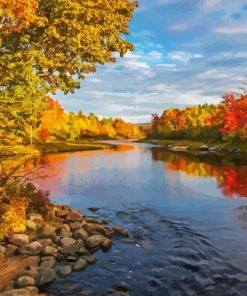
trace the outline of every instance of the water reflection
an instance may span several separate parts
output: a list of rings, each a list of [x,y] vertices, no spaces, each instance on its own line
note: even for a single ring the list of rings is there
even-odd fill
[[[247,197],[247,165],[221,164],[224,163],[224,158],[219,164],[210,157],[202,155],[197,156],[193,155],[177,153],[170,152],[163,149],[153,149],[153,159],[156,161],[163,161],[164,163],[165,170],[175,171],[182,172],[189,176],[195,177],[212,178],[216,180],[218,186],[221,190],[224,196],[228,198],[233,198],[234,196],[243,197]]]

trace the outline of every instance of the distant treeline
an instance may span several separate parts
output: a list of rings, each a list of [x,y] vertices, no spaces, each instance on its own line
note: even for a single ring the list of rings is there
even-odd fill
[[[229,140],[237,142],[246,141],[247,137],[247,93],[239,96],[233,93],[227,93],[224,97],[221,103],[217,105],[210,104],[199,105],[182,109],[166,109],[160,117],[156,114],[152,114],[152,119],[150,128],[148,132],[148,137],[151,138],[170,139],[174,140],[178,139],[185,140],[204,140],[209,141],[211,140],[216,141]]]

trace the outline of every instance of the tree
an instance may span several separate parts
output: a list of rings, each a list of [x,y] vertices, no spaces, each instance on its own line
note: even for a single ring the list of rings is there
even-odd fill
[[[129,0],[52,0],[0,0],[0,16],[4,30],[0,32],[1,45],[0,50],[0,88],[6,88],[15,81],[12,73],[18,69],[17,64],[22,61],[33,68],[33,73],[39,81],[39,85],[45,87],[47,91],[54,93],[59,89],[66,93],[71,92],[80,86],[77,79],[84,79],[88,73],[96,71],[96,65],[116,61],[115,53],[119,53],[121,57],[129,50],[134,50],[132,43],[124,39],[122,35],[130,33],[128,26],[133,16],[134,8],[138,5],[137,1]]]

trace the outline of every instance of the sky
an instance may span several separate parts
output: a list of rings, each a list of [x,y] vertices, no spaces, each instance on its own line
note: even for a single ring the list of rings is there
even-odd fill
[[[98,67],[97,72],[88,76],[86,80],[81,82],[81,88],[74,93],[66,96],[60,93],[56,96],[61,102],[66,111],[77,111],[81,109],[86,114],[92,112],[99,116],[110,117],[121,117],[127,121],[138,123],[150,122],[150,113],[156,113],[161,114],[164,109],[175,107],[182,108],[187,105],[209,103],[218,103],[226,91],[235,91],[240,92],[247,78],[247,0],[140,0],[140,6],[136,11],[134,18],[130,25],[131,35],[126,38],[135,44],[135,52],[128,52],[124,59],[118,58],[118,62]]]

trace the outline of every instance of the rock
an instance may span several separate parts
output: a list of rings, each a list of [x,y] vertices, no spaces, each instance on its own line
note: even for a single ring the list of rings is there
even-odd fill
[[[28,235],[24,234],[13,234],[9,236],[8,235],[8,240],[10,243],[21,247],[27,245],[29,243],[29,239]]]
[[[4,292],[0,294],[2,296],[31,296],[38,295],[38,289],[35,287],[26,287],[28,288],[17,289],[13,289],[5,291]]]
[[[63,247],[60,252],[63,254],[71,254],[75,253],[79,251],[79,249],[77,245],[70,245],[72,246]]]
[[[53,257],[52,259],[43,261],[40,266],[42,268],[50,268],[54,267],[55,263],[56,265],[56,261]]]
[[[207,145],[201,145],[199,148],[200,151],[208,151],[209,150],[209,146]]]
[[[90,207],[87,209],[93,212],[96,212],[100,209],[98,207],[94,206],[92,207]]]
[[[43,218],[42,215],[34,213],[31,213],[30,218],[30,220],[35,222],[36,223],[42,223],[43,222]]]
[[[77,244],[78,248],[85,247],[85,244],[83,240],[82,239],[78,239],[77,242]]]
[[[68,257],[67,255],[67,260],[70,261],[77,261],[79,256],[75,255],[69,255]]]
[[[87,223],[97,223],[98,225],[98,222],[95,218],[91,217],[87,217],[86,220]]]
[[[81,258],[77,260],[73,266],[73,270],[75,271],[79,271],[86,268],[87,265],[87,261],[84,259]]]
[[[13,257],[15,255],[16,251],[18,248],[16,245],[9,244],[5,247],[5,251],[4,255],[8,258]]]
[[[35,281],[33,277],[27,276],[23,276],[19,277],[16,283],[16,286],[19,288],[25,288],[30,286],[34,286],[35,285]]]
[[[218,150],[219,150],[218,146],[213,146],[209,148],[210,153],[211,152],[214,152]]]
[[[93,248],[100,246],[104,241],[107,238],[102,235],[92,235],[94,236],[90,236],[85,242],[88,247]]]
[[[89,235],[85,229],[83,228],[77,230],[73,233],[72,237],[73,235],[73,238],[77,240],[80,239],[84,240],[88,238],[89,236]]]
[[[56,228],[56,227],[53,226],[48,224],[45,224],[42,229],[41,233],[41,237],[46,238],[50,238],[51,234],[55,232]]]
[[[53,243],[51,239],[47,238],[49,239],[42,239],[38,240],[38,243],[39,241],[43,248],[44,247],[52,245],[52,243]]]
[[[41,286],[45,284],[47,284],[51,282],[55,279],[56,275],[55,271],[53,269],[49,268],[44,268],[40,270],[36,279],[36,284],[37,286]]]
[[[69,276],[67,275],[71,274],[72,270],[71,266],[67,265],[68,266],[62,266],[59,271],[59,274],[63,276]]]
[[[0,254],[4,254],[6,250],[7,249],[3,246],[0,246]]]
[[[15,288],[15,281],[12,280],[11,282],[10,280],[5,288],[5,292],[7,290],[11,290]]]
[[[89,255],[90,253],[86,248],[82,247],[79,249],[79,253],[85,255]]]
[[[30,243],[29,244],[19,248],[18,251],[18,252],[22,254],[37,255],[42,252],[42,246],[40,242],[36,241]]]
[[[76,244],[77,242],[75,239],[66,237],[64,238],[62,238],[60,242],[61,242],[62,247],[66,247],[71,246]]]
[[[93,256],[89,255],[83,255],[85,256],[81,256],[80,258],[86,260],[87,262],[87,263],[91,264],[96,262],[97,260],[97,258]]]
[[[31,220],[27,220],[26,223],[27,228],[30,230],[36,230],[37,228],[37,226],[35,222]]]
[[[62,224],[60,228],[63,228],[69,232],[71,231],[69,230],[71,230],[69,225],[67,224]]]
[[[122,234],[124,232],[124,228],[120,227],[114,227],[113,229],[116,234]]]
[[[82,215],[74,211],[73,212],[69,212],[67,216],[66,215],[66,220],[69,221],[74,222],[79,221],[79,222],[83,220],[83,219]]]
[[[27,276],[31,277],[35,279],[37,277],[38,271],[36,266],[31,266],[29,267],[25,270],[22,272],[21,272],[20,276]]]
[[[56,212],[56,216],[60,218],[64,218],[71,212],[68,210],[57,210]]]
[[[57,248],[50,246],[46,246],[43,250],[42,254],[43,253],[45,255],[53,255],[58,253],[58,252]]]
[[[101,245],[102,249],[105,251],[106,251],[111,248],[112,242],[109,238],[105,238],[102,244]]]
[[[77,230],[82,228],[81,224],[78,222],[73,222],[69,224],[71,231],[73,232]]]
[[[65,227],[61,227],[57,229],[56,232],[57,236],[62,237],[72,237],[72,233],[64,228]]]

